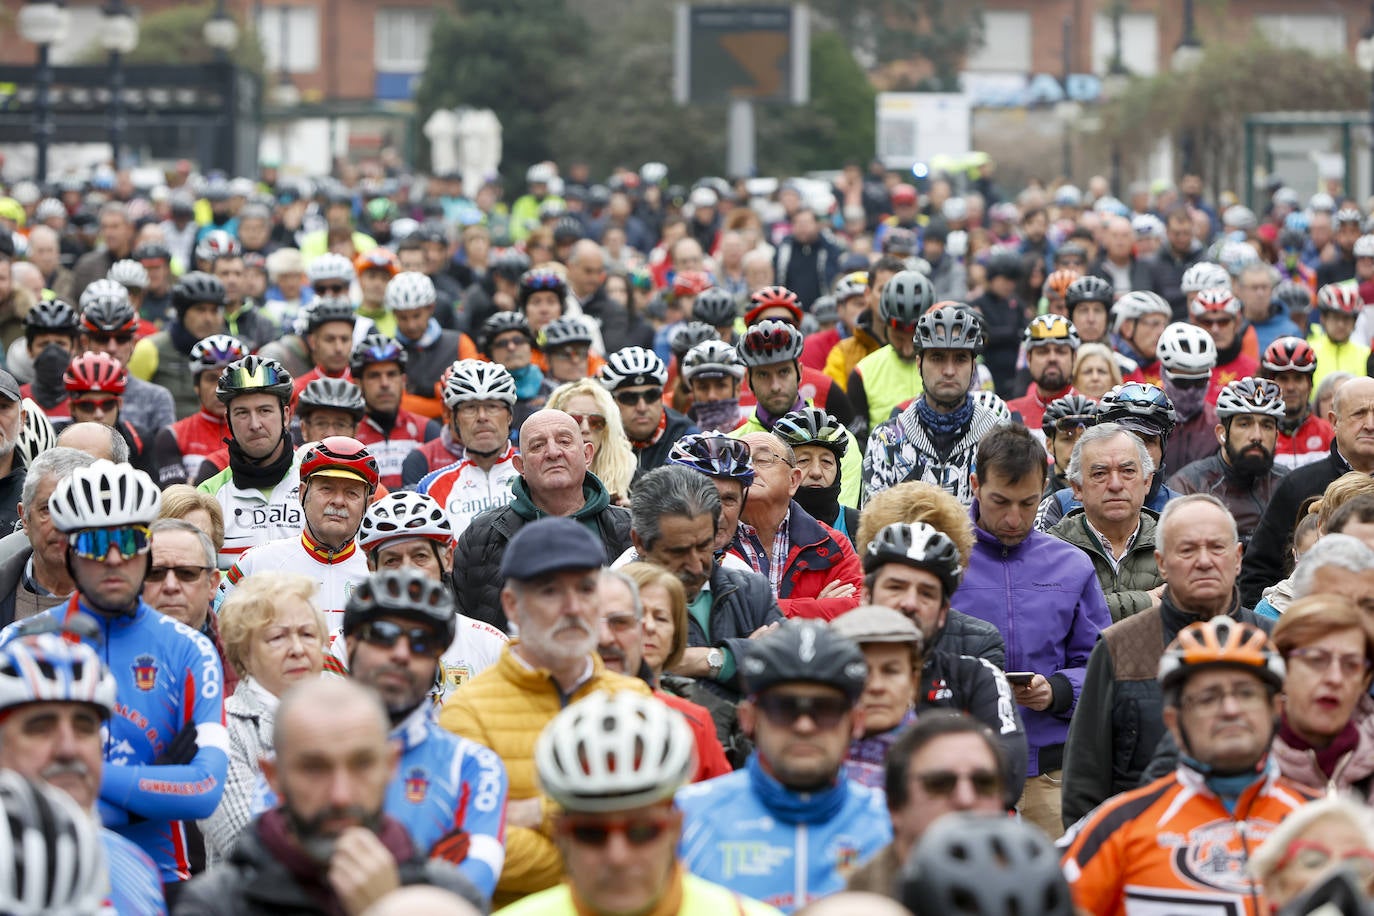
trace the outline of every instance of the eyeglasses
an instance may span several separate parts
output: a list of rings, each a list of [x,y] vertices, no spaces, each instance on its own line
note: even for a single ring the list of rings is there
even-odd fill
[[[965,773],[961,773],[949,770],[938,770],[912,774],[912,778],[918,781],[927,795],[939,798],[946,798],[952,795],[961,781],[968,781],[976,796],[983,798],[997,797],[1001,792],[1001,778],[995,771],[981,768]]]
[[[640,620],[633,614],[620,613],[608,615],[600,618],[612,633],[623,633],[628,632],[638,626]]]
[[[829,695],[821,696],[804,696],[770,693],[758,698],[755,703],[771,723],[780,727],[794,727],[803,716],[809,717],[817,729],[828,730],[837,727],[852,707],[845,697]]]
[[[647,814],[629,818],[617,818],[565,815],[558,821],[557,830],[561,835],[581,845],[600,848],[606,846],[614,834],[621,834],[629,845],[639,847],[647,845],[659,839],[669,828],[673,822],[671,814]]]
[[[627,407],[634,407],[641,403],[652,404],[662,399],[662,390],[652,389],[633,391],[619,391],[613,396],[620,405]]]
[[[607,420],[602,414],[583,414],[570,412],[569,415],[580,426],[585,423],[591,431],[596,432],[603,431],[607,425]]]
[[[121,399],[112,397],[97,399],[72,399],[70,406],[73,410],[80,409],[108,413],[118,409]]]
[[[169,573],[174,574],[178,581],[184,584],[191,584],[195,582],[205,573],[209,572],[215,567],[187,566],[151,566],[147,572],[146,583],[163,583]]]
[[[501,339],[492,342],[493,349],[501,349],[514,350],[524,346],[529,346],[530,342],[528,338],[521,334],[519,335],[514,335]]]
[[[480,413],[497,414],[505,412],[509,409],[504,402],[464,402],[453,409],[461,417],[468,419],[474,418]]]
[[[1361,676],[1371,668],[1371,662],[1367,657],[1356,653],[1337,654],[1327,649],[1305,647],[1292,650],[1288,658],[1297,660],[1311,672],[1315,674],[1325,673],[1331,666],[1333,661],[1337,663],[1341,674],[1348,679]]]
[[[790,462],[783,456],[776,455],[766,451],[752,453],[752,459],[753,463],[756,467],[763,468],[771,467],[780,462],[787,463],[790,468],[796,466]]]
[[[1322,844],[1312,841],[1299,839],[1291,842],[1274,871],[1280,870],[1288,865],[1296,863],[1299,867],[1310,870],[1321,870],[1337,862],[1352,869],[1361,879],[1367,880],[1374,877],[1374,851],[1359,849],[1349,852],[1337,859],[1332,850]]]
[[[318,283],[313,286],[316,293],[323,295],[334,295],[346,293],[349,288],[348,284],[340,283]]]
[[[117,334],[93,332],[87,332],[92,341],[98,344],[107,345],[112,342],[122,345],[130,343],[134,340],[134,335],[130,333],[121,333]]]
[[[440,643],[436,634],[429,627],[421,626],[405,627],[390,620],[378,620],[365,624],[359,631],[359,638],[370,645],[388,649],[395,647],[400,638],[404,636],[407,640],[412,654],[423,656],[438,656],[447,646]]]
[[[141,525],[121,526],[85,529],[69,534],[68,544],[77,557],[94,560],[104,560],[113,546],[123,558],[130,558],[147,552],[151,545],[149,527]]]
[[[1203,713],[1215,713],[1229,696],[1242,706],[1252,706],[1268,699],[1268,693],[1264,687],[1257,683],[1237,683],[1228,690],[1221,687],[1213,688],[1194,695],[1181,697],[1181,702],[1184,707]]]

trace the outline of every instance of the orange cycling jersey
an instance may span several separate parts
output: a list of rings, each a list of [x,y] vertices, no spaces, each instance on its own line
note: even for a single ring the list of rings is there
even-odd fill
[[[1060,842],[1068,847],[1062,863],[1077,907],[1096,916],[1168,916],[1185,912],[1193,916],[1267,916],[1269,909],[1262,901],[1262,889],[1251,880],[1246,867],[1250,856],[1284,817],[1316,796],[1310,790],[1280,776],[1272,763],[1267,774],[1243,792],[1231,814],[1196,771],[1181,766],[1174,774],[1108,800],[1088,815]]]

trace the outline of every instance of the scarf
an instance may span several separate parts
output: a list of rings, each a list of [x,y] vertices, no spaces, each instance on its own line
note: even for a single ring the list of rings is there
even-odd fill
[[[1345,756],[1356,749],[1359,743],[1359,730],[1353,721],[1348,721],[1340,733],[1336,735],[1325,748],[1317,748],[1294,731],[1286,716],[1280,722],[1278,735],[1292,748],[1301,751],[1311,750],[1314,754],[1318,768],[1328,780],[1334,776],[1337,767]]]
[[[523,368],[509,372],[515,381],[517,395],[517,399],[521,401],[527,401],[537,396],[544,380],[544,375],[537,365],[531,364]]]
[[[838,499],[841,487],[841,475],[837,465],[836,477],[831,485],[825,487],[804,485],[798,488],[793,498],[806,513],[818,520],[834,527],[840,512]]]
[[[782,415],[773,415],[766,410],[761,403],[756,405],[756,417],[764,429],[771,432]],[[805,401],[798,395],[797,400],[788,412],[793,412],[804,408],[806,405]]]
[[[666,430],[667,422],[666,409],[662,414],[655,430],[651,437],[647,440],[639,440],[631,439],[631,445],[636,450],[640,450],[648,448],[656,444],[661,438]]]
[[[31,390],[35,401],[44,409],[51,409],[64,401],[68,396],[64,381],[64,375],[72,357],[65,348],[55,343],[48,343],[33,361],[34,375]]]
[[[438,340],[442,332],[442,328],[437,320],[431,317],[424,331],[418,340],[412,340],[408,338],[398,330],[395,336],[396,340],[401,343],[403,347],[427,350]]]
[[[691,410],[692,415],[698,427],[704,431],[730,432],[739,425],[739,398],[722,399],[722,400],[694,403]]]
[[[198,342],[198,338],[187,331],[180,321],[172,321],[166,326],[173,347],[179,352],[189,355],[191,351]]]
[[[287,821],[287,815],[280,807],[265,812],[259,817],[256,829],[264,850],[287,871],[303,892],[316,902],[323,913],[343,915],[347,913],[328,880],[328,866],[320,864],[310,857],[295,838]],[[399,866],[414,857],[414,848],[404,827],[397,821],[383,815],[377,835]]]
[[[1218,347],[1217,356],[1217,366],[1224,366],[1235,360],[1240,354],[1243,346],[1244,338],[1244,326],[1238,326],[1237,332],[1231,345],[1223,349]]]
[[[933,436],[952,436],[966,428],[972,420],[974,412],[974,404],[971,397],[966,397],[964,403],[953,411],[948,413],[939,413],[927,403],[926,399],[923,395],[916,403],[918,419],[921,425]]]
[[[235,486],[244,489],[268,490],[280,483],[292,466],[294,455],[289,438],[289,432],[283,431],[281,452],[278,458],[266,464],[258,463],[244,452],[236,440],[228,439],[229,464]]]

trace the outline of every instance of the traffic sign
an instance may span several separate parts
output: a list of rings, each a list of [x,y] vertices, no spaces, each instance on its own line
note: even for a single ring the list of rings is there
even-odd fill
[[[674,81],[675,99],[680,103],[716,104],[731,101],[782,102],[805,104],[809,98],[809,9],[803,5],[731,6],[690,6],[682,3],[677,8],[674,48],[675,54]]]

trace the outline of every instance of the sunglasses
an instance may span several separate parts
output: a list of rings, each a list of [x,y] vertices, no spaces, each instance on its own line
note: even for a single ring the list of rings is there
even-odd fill
[[[633,407],[641,403],[651,404],[662,399],[662,393],[658,389],[636,391],[625,391],[617,392],[614,396],[615,400],[622,406]]]
[[[914,334],[917,328],[916,322],[907,323],[895,318],[888,320],[888,325],[891,329],[908,334]]]
[[[360,639],[372,646],[389,649],[394,647],[403,635],[407,640],[412,654],[424,656],[438,656],[447,646],[440,643],[437,636],[430,628],[422,626],[405,627],[392,621],[378,620],[366,624],[359,632]]]
[[[120,402],[118,398],[103,398],[101,399],[72,399],[70,407],[74,410],[79,409],[109,413],[117,409]]]
[[[781,727],[792,727],[804,716],[809,717],[817,729],[826,730],[836,728],[853,707],[845,697],[829,695],[821,696],[799,696],[773,693],[759,697],[755,703],[772,724]]]
[[[79,558],[94,560],[104,560],[113,546],[123,558],[127,559],[147,552],[151,545],[149,527],[141,525],[129,525],[113,527],[84,529],[69,535],[68,545]]]
[[[621,834],[630,846],[641,847],[657,841],[672,826],[673,820],[671,814],[652,814],[628,818],[586,817],[566,815],[559,820],[557,830],[563,836],[580,845],[601,848],[606,846],[614,834]]]
[[[1177,378],[1179,379],[1171,379],[1172,384],[1176,387],[1182,390],[1194,390],[1207,388],[1210,384],[1210,378],[1203,379],[1199,379]]]
[[[130,333],[108,334],[110,333],[87,332],[93,342],[104,345],[114,342],[122,345],[127,344],[133,341],[134,335]]]
[[[603,431],[607,425],[607,420],[603,415],[597,414],[568,413],[580,427],[584,423],[588,426],[591,431],[598,432]]]
[[[169,573],[174,574],[178,581],[185,585],[195,583],[204,573],[208,572],[215,567],[189,566],[151,566],[147,572],[146,583],[161,583],[165,581]]]
[[[958,773],[947,770],[938,770],[912,774],[914,779],[919,782],[927,795],[940,798],[946,798],[952,795],[961,781],[967,780],[978,797],[983,798],[995,797],[1001,793],[1001,779],[996,772],[986,769],[976,769],[968,773]]]
[[[226,369],[221,376],[220,385],[224,388],[230,390],[268,387],[284,383],[290,384],[291,376],[283,376],[281,371],[267,364],[259,363],[253,372],[242,366]]]
[[[341,294],[348,292],[349,285],[341,283],[333,284],[320,283],[313,286],[315,292],[322,295]]]
[[[493,349],[501,349],[514,350],[530,344],[529,339],[522,335],[516,335],[492,342]]]

